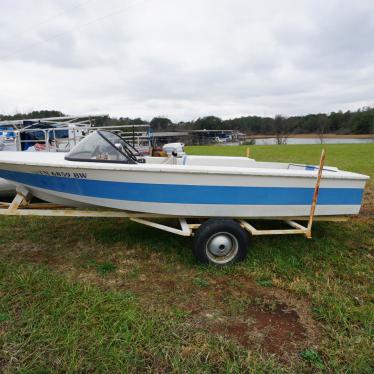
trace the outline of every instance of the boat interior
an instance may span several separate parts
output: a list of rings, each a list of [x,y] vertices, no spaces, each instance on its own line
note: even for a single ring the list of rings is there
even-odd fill
[[[318,170],[318,165],[311,165],[292,163],[268,162],[260,162],[250,158],[244,157],[213,156],[206,156],[184,155],[182,156],[154,157],[145,157],[144,159],[146,164],[162,164],[175,165],[198,166],[206,166],[229,167],[251,168],[272,169],[295,170],[300,170],[313,171]],[[337,172],[340,170],[336,167],[326,166],[323,171]]]
[[[84,139],[65,156],[65,159],[71,161],[96,162],[102,162],[128,164],[135,164],[139,163],[157,165],[161,164],[166,165],[220,167],[254,168],[269,169],[298,170],[314,171],[318,169],[318,166],[292,163],[257,162],[256,160],[245,157],[209,156],[187,155],[184,153],[173,152],[166,156],[162,157],[143,156],[132,145],[115,133],[108,131],[98,131],[91,134]],[[325,167],[324,170],[337,173],[338,169],[333,167]]]

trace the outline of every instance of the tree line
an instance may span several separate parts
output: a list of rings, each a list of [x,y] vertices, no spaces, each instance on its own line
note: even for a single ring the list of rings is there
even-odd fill
[[[155,117],[150,121],[146,121],[140,118],[130,118],[126,117],[114,118],[107,117],[95,118],[96,125],[101,126],[126,125],[135,126],[145,124],[149,124],[154,131],[172,131],[195,130],[237,130],[249,135],[274,135],[280,138],[285,138],[292,134],[317,134],[322,137],[326,133],[343,134],[374,134],[374,107],[365,107],[357,110],[358,111],[334,112],[327,114],[311,114],[300,116],[293,116],[287,117],[280,115],[274,117],[248,116],[224,120],[215,116],[210,116],[202,117],[192,121],[174,123],[171,119],[164,117]],[[0,120],[24,119],[29,118],[42,118],[64,116],[63,112],[57,111],[42,110],[28,113],[19,113],[12,115],[0,115]]]

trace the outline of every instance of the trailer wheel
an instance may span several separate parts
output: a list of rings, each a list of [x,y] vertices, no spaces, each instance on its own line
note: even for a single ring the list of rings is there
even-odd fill
[[[228,219],[209,219],[200,226],[196,233],[194,243],[194,254],[199,261],[206,264],[225,265],[242,260],[246,257],[248,242],[248,236],[246,233],[236,221]]]

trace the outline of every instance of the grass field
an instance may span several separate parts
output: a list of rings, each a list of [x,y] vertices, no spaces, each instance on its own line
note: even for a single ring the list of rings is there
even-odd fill
[[[120,219],[28,218],[0,217],[0,373],[104,373],[148,372],[225,373],[290,373],[372,373],[374,369],[373,349],[374,333],[374,144],[357,145],[327,145],[327,163],[345,169],[364,173],[371,176],[365,197],[365,204],[362,215],[345,223],[315,223],[313,240],[300,237],[268,237],[251,239],[249,257],[243,263],[223,269],[197,266],[192,255],[190,239],[175,236]],[[259,160],[267,160],[318,163],[321,146],[251,146],[251,156]],[[188,147],[189,154],[245,155],[245,147]]]

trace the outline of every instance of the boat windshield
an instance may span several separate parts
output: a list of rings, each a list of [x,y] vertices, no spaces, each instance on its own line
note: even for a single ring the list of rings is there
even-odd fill
[[[132,164],[140,162],[144,162],[140,155],[136,150],[136,149],[118,135],[109,131],[98,131],[89,135],[76,145],[65,157],[66,160],[75,161],[97,162],[128,163]]]

